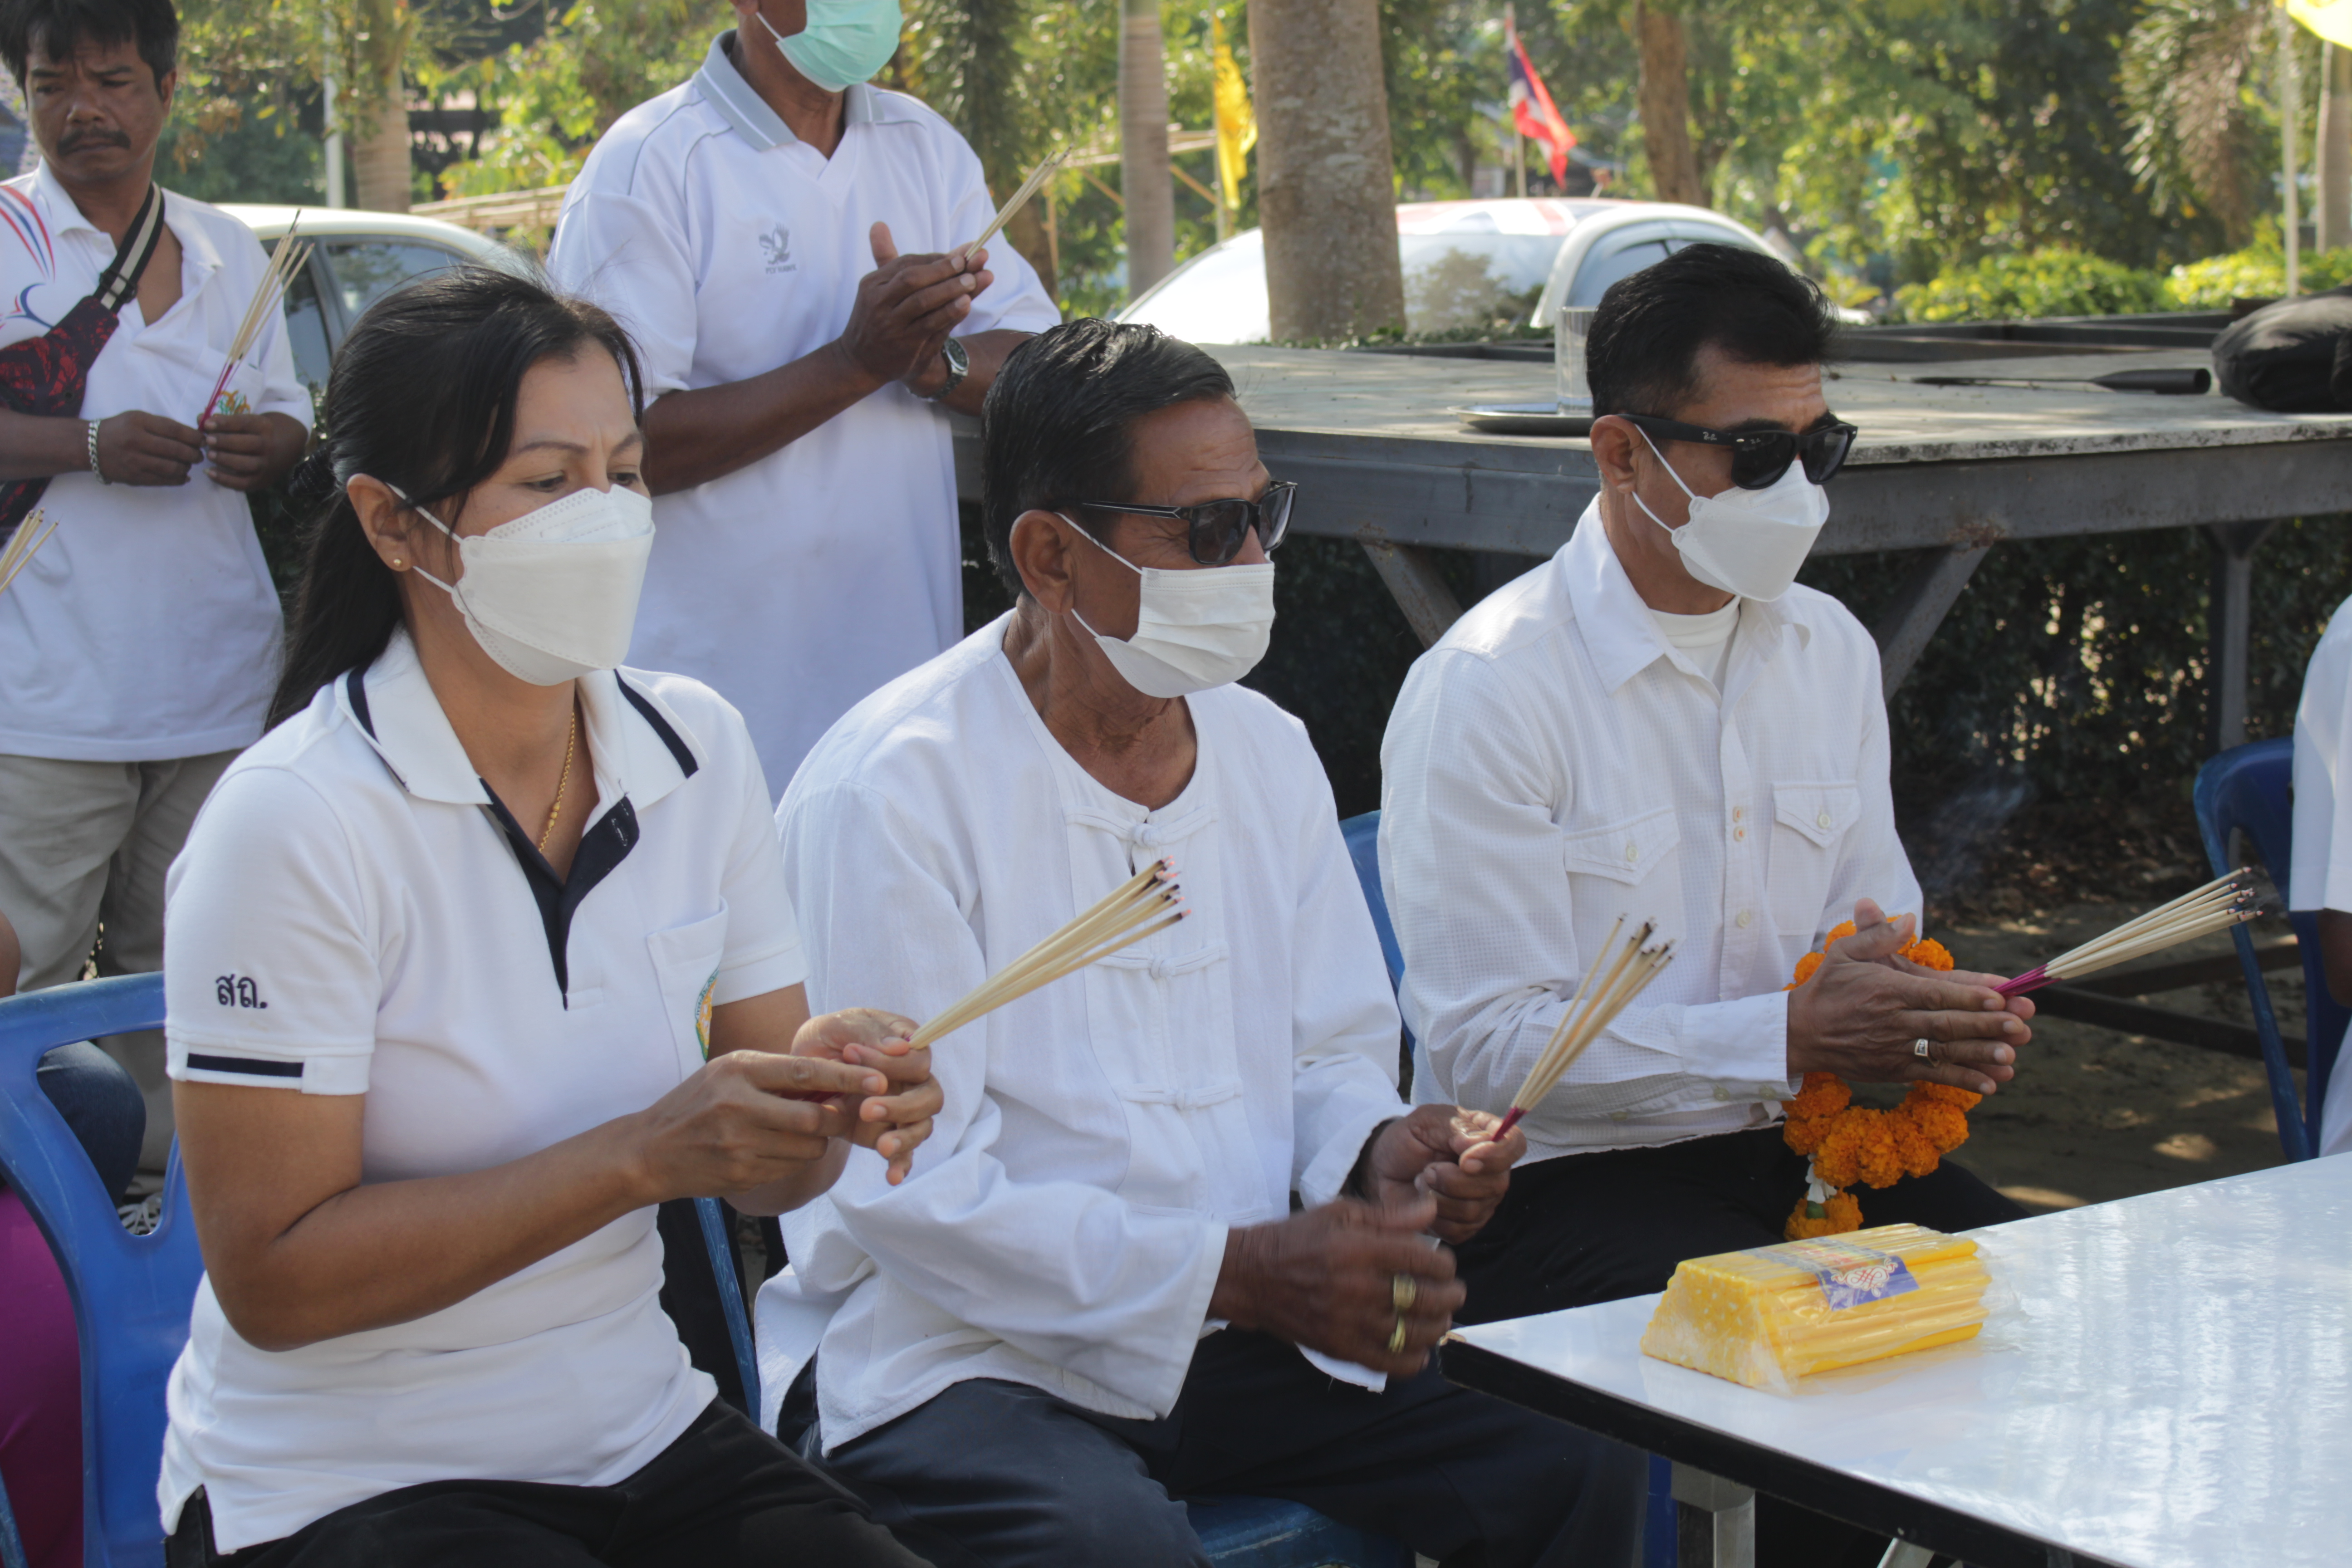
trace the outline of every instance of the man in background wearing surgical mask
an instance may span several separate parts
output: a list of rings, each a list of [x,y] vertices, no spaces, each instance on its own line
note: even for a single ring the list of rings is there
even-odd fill
[[[1417,1042],[1415,1094],[1500,1111],[1509,1104],[1620,915],[1655,921],[1677,959],[1526,1117],[1531,1157],[1490,1227],[1462,1251],[1472,1321],[1518,1316],[1660,1290],[1681,1258],[1777,1243],[1807,1191],[1806,1163],[1782,1142],[1780,1105],[1810,1070],[1869,1083],[1932,1079],[1988,1095],[2011,1078],[2032,1004],[2002,1001],[1979,973],[1929,974],[1894,957],[1922,913],[1921,894],[1895,827],[1879,660],[1872,638],[1840,603],[1793,581],[1830,510],[1823,489],[1854,437],[1825,405],[1821,371],[1834,321],[1817,289],[1769,256],[1699,244],[1612,286],[1595,316],[1588,352],[1600,492],[1557,555],[1476,605],[1418,661],[1399,698],[1383,744],[1382,879],[1404,961],[1402,1008]],[[2019,1207],[1948,1160],[1932,1174],[1861,1194],[1867,1224],[1909,1221],[1950,1231],[2020,1216]],[[1806,985],[1784,994],[1797,961],[1848,918],[1858,923]]]
[[[964,632],[959,525],[947,408],[974,415],[1006,352],[1059,317],[1032,268],[1009,246],[959,260],[950,253],[979,237],[994,211],[977,157],[947,121],[913,99],[867,85],[896,51],[900,29],[898,0],[733,0],[739,26],[719,37],[693,79],[623,115],[593,149],[565,200],[549,263],[554,278],[621,318],[641,350],[646,376],[646,468],[658,528],[629,662],[684,673],[712,685],[744,712],[771,784],[781,791],[810,744],[855,701],[957,641]]]
[[[1046,331],[1012,356],[984,413],[984,515],[993,564],[1018,598],[1013,611],[855,708],[812,752],[778,811],[789,885],[804,908],[813,998],[863,994],[930,1017],[1147,865],[1173,863],[1184,920],[942,1040],[933,1060],[947,1101],[908,1180],[895,1189],[855,1164],[821,1209],[786,1222],[793,1271],[763,1288],[757,1310],[767,1420],[864,1497],[903,1540],[942,1564],[1191,1568],[1202,1552],[1182,1498],[1213,1492],[1286,1496],[1440,1558],[1483,1544],[1487,1568],[1625,1562],[1640,1485],[1636,1455],[1444,1382],[1427,1358],[1463,1299],[1450,1251],[1490,1215],[1522,1145],[1489,1115],[1402,1103],[1394,1088],[1400,1022],[1322,770],[1299,723],[1235,681],[1265,653],[1273,616],[1271,550],[1287,526],[1293,487],[1269,478],[1222,367],[1151,328],[1082,321]]]

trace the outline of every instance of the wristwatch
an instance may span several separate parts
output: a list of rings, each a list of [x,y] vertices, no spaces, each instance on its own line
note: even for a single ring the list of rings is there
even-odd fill
[[[961,342],[950,336],[942,347],[941,356],[947,365],[947,376],[943,384],[935,392],[926,395],[926,400],[937,402],[943,400],[954,393],[967,376],[970,370],[969,357]]]

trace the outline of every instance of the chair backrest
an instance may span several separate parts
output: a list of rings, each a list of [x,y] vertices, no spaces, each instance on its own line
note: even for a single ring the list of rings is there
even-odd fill
[[[0,1000],[0,1173],[25,1204],[56,1256],[74,1308],[79,1346],[82,1405],[85,1563],[112,1568],[161,1564],[163,1533],[155,1497],[165,1426],[164,1391],[169,1373],[187,1337],[194,1297],[203,1268],[176,1150],[167,1173],[160,1224],[148,1237],[132,1236],[121,1226],[112,1201],[67,1123],[37,1086],[37,1063],[46,1051],[75,1041],[161,1026],[164,1017],[163,976],[142,973],[53,988]]]
[[[2301,912],[2288,916],[2298,940],[2306,984],[2306,1088],[2299,1103],[2281,1036],[2247,926],[2232,931],[2262,1047],[2283,1147],[2289,1160],[2309,1159],[2317,1150],[2319,1122],[2326,1089],[2352,1011],[2335,1002],[2326,988],[2315,913]],[[2273,738],[2234,748],[2210,760],[2199,773],[2192,798],[2201,837],[2216,876],[2230,870],[2231,832],[2242,834],[2285,896],[2292,860],[2292,739]]]
[[[1392,988],[1400,986],[1404,963],[1384,899],[1378,854],[1378,834],[1381,813],[1376,810],[1343,820],[1340,826],[1376,930]]]

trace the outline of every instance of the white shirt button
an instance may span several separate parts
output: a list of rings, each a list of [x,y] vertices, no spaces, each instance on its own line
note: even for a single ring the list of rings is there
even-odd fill
[[[1738,841],[1744,841],[1747,833],[1743,826],[1734,828],[1733,838]]]
[[[1735,806],[1732,811],[1731,815],[1734,821],[1738,822],[1744,819],[1744,808]]]
[[[1736,922],[1740,929],[1747,929],[1752,922],[1753,916],[1751,910],[1742,910],[1737,914]]]
[[[1831,827],[1833,820],[1830,813],[1823,811],[1817,817],[1817,826],[1824,830]]]
[[[1725,1086],[1718,1084],[1713,1087],[1713,1098],[1718,1101],[1727,1101],[1730,1098],[1730,1092]]]
[[[1630,843],[1625,847],[1625,858],[1630,863],[1637,861],[1639,855],[1639,848],[1637,844]]]

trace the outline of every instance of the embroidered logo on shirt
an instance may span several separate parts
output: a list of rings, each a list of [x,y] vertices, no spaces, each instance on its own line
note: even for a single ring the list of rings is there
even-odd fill
[[[797,263],[791,258],[789,230],[780,224],[757,237],[765,258],[766,271],[772,275],[797,270]]]
[[[230,974],[217,977],[215,984],[216,1002],[222,1006],[252,1009],[267,1009],[268,1004],[259,998],[257,983],[253,977]]]
[[[696,1019],[697,1034],[703,1056],[708,1059],[710,1043],[710,1028],[713,1008],[713,995],[719,973],[715,970],[701,991],[697,1005]]]

